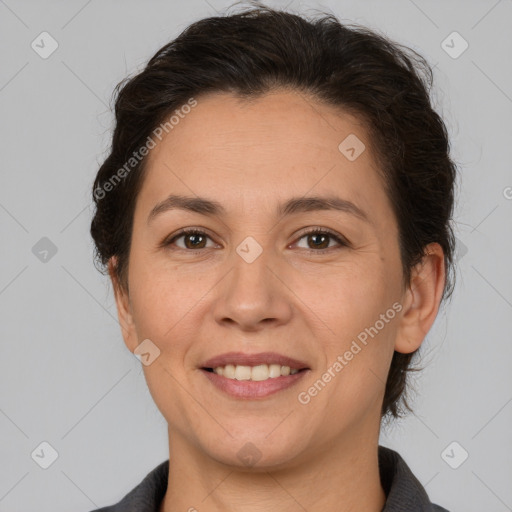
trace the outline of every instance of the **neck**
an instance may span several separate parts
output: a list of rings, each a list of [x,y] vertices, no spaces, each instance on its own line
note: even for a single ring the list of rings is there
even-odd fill
[[[313,512],[353,512],[363,510],[367,512],[381,512],[385,504],[386,496],[381,486],[378,463],[378,434],[374,443],[369,443],[367,433],[358,436],[345,443],[329,443],[315,451],[313,455],[292,466],[277,470],[270,467],[266,469],[259,468],[257,472],[220,463],[193,449],[176,431],[170,437],[169,478],[167,490],[159,512],[195,511],[228,512],[243,510],[247,512],[273,511],[286,512],[306,511]]]

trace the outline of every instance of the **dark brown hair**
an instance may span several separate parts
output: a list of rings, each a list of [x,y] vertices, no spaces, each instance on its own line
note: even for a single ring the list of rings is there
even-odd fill
[[[454,238],[451,227],[456,167],[449,155],[449,142],[445,125],[432,106],[429,97],[433,81],[432,69],[418,53],[362,26],[342,23],[332,14],[322,13],[320,17],[311,19],[257,4],[234,14],[203,19],[189,26],[175,39],[158,50],[140,73],[119,83],[115,91],[115,126],[110,153],[98,171],[92,190],[96,209],[91,225],[91,234],[95,242],[98,267],[104,272],[111,257],[116,256],[115,273],[122,286],[127,290],[127,269],[135,201],[142,184],[146,159],[140,157],[140,150],[157,127],[191,99],[210,92],[228,92],[248,100],[280,88],[289,88],[356,116],[365,126],[370,138],[370,145],[384,181],[398,224],[404,284],[409,284],[412,268],[422,260],[427,243],[436,242],[443,248],[447,275],[443,297],[447,298],[453,291],[453,264]],[[413,355],[395,352],[388,376],[381,414],[397,417],[410,408],[406,399],[406,378]]]

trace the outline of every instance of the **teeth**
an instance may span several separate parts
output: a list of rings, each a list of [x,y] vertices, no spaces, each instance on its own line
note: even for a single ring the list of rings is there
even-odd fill
[[[238,364],[235,368],[235,379],[238,380],[250,380],[251,378],[251,367],[245,366],[238,366]]]
[[[252,367],[251,366],[235,365],[229,364],[223,367],[216,367],[213,372],[230,379],[241,380],[263,381],[272,378],[276,378],[280,376],[286,376],[298,373],[299,369],[292,369],[288,366],[282,366],[278,364],[264,364]]]

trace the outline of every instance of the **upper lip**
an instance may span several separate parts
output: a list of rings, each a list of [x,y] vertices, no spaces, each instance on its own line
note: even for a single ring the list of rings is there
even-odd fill
[[[214,368],[230,364],[234,365],[255,366],[263,364],[279,364],[283,366],[288,366],[292,369],[299,369],[297,370],[308,368],[307,364],[299,360],[280,354],[273,352],[265,352],[253,354],[247,354],[240,352],[230,352],[212,357],[202,364],[202,368]]]

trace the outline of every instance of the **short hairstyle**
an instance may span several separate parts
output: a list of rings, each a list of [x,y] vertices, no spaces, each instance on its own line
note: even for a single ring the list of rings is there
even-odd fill
[[[226,92],[248,100],[279,89],[291,89],[355,116],[362,122],[370,138],[369,143],[397,221],[404,286],[409,284],[413,267],[422,260],[427,244],[437,242],[443,248],[446,272],[443,300],[452,294],[454,282],[453,259],[455,241],[451,226],[456,168],[449,155],[449,142],[444,122],[434,110],[429,97],[433,81],[432,67],[418,53],[367,28],[354,24],[343,24],[329,12],[312,19],[260,5],[253,6],[233,14],[202,19],[190,25],[175,39],[158,50],[141,72],[120,82],[115,89],[115,125],[110,152],[99,169],[92,188],[95,211],[90,230],[95,243],[95,259],[99,269],[105,273],[110,258],[116,256],[115,273],[121,286],[128,290],[127,271],[135,202],[142,185],[147,157],[137,159],[128,173],[125,163],[146,143],[148,136],[176,110],[194,97],[213,92]],[[416,352],[404,354],[395,351],[387,378],[381,416],[399,417],[412,409],[407,401],[407,375],[412,370],[411,361]],[[118,178],[124,165],[123,179]]]

